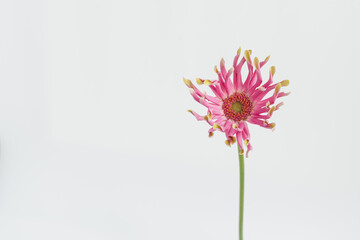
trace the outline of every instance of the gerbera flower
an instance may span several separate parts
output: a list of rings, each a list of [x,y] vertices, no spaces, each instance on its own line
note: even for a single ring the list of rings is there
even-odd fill
[[[251,59],[252,50],[246,50],[242,59],[238,62],[240,55],[241,49],[239,49],[234,59],[232,67],[228,70],[225,67],[225,61],[221,58],[219,71],[216,65],[215,70],[219,79],[212,80],[197,78],[196,81],[199,85],[203,84],[209,86],[215,96],[211,96],[201,91],[189,80],[185,78],[183,79],[185,83],[189,88],[191,94],[196,101],[208,108],[207,115],[200,115],[190,109],[189,112],[194,115],[196,119],[200,121],[205,120],[211,127],[209,130],[209,137],[213,136],[214,131],[224,132],[226,137],[225,143],[229,146],[237,142],[242,155],[244,152],[243,143],[247,148],[246,155],[248,158],[248,153],[252,148],[250,141],[250,134],[247,122],[269,129],[274,129],[275,123],[269,123],[269,120],[273,113],[283,105],[283,102],[274,105],[277,98],[291,94],[280,91],[282,87],[289,85],[289,80],[284,80],[278,83],[273,83],[273,79],[276,67],[272,66],[269,71],[269,79],[263,84],[261,69],[269,59],[269,55],[264,61],[260,62],[258,58]],[[241,74],[242,66],[246,63],[248,69],[248,73],[244,82]]]

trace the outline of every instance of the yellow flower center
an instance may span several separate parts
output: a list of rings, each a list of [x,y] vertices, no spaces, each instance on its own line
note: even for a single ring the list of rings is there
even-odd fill
[[[232,110],[237,113],[240,113],[242,109],[242,106],[240,102],[238,101],[232,104]]]

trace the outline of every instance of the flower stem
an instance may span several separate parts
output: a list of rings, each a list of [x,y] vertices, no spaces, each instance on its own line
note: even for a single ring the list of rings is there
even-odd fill
[[[245,173],[244,164],[244,154],[242,154],[241,155],[239,145],[238,148],[239,161],[240,175],[240,187],[239,206],[239,240],[243,240],[243,223],[244,205],[244,177]]]

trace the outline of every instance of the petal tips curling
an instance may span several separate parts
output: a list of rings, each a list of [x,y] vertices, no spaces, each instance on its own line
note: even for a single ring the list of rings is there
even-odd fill
[[[247,62],[251,64],[251,57],[250,59],[251,50],[245,50],[244,55],[245,58]]]
[[[200,85],[204,84],[204,80],[200,79],[201,78],[196,78],[196,81],[198,85]]]
[[[271,66],[270,71],[271,75],[274,76],[276,70],[275,66]]]
[[[216,123],[213,124],[213,129],[218,129],[222,131],[222,129],[220,125]]]
[[[288,86],[290,82],[289,80],[284,80],[280,82],[283,87]]]
[[[239,47],[237,51],[237,55],[240,55],[241,51],[241,47]]]
[[[282,84],[280,83],[278,83],[275,88],[274,94],[278,94],[278,93],[280,90],[282,86]]]
[[[214,82],[210,80],[206,79],[205,81],[204,79],[204,85],[209,86],[213,84]]]
[[[256,56],[254,59],[254,64],[256,69],[259,70],[260,70],[259,60]]]
[[[184,77],[183,76],[183,80],[186,85],[190,88],[193,88],[193,84],[192,84],[191,80],[187,79]]]

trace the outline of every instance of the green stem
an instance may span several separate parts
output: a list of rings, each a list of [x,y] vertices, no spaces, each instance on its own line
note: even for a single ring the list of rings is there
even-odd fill
[[[239,162],[240,172],[240,188],[239,207],[239,240],[243,240],[243,223],[244,205],[244,177],[245,173],[244,164],[244,156],[245,155],[241,154],[239,146],[238,147]]]

